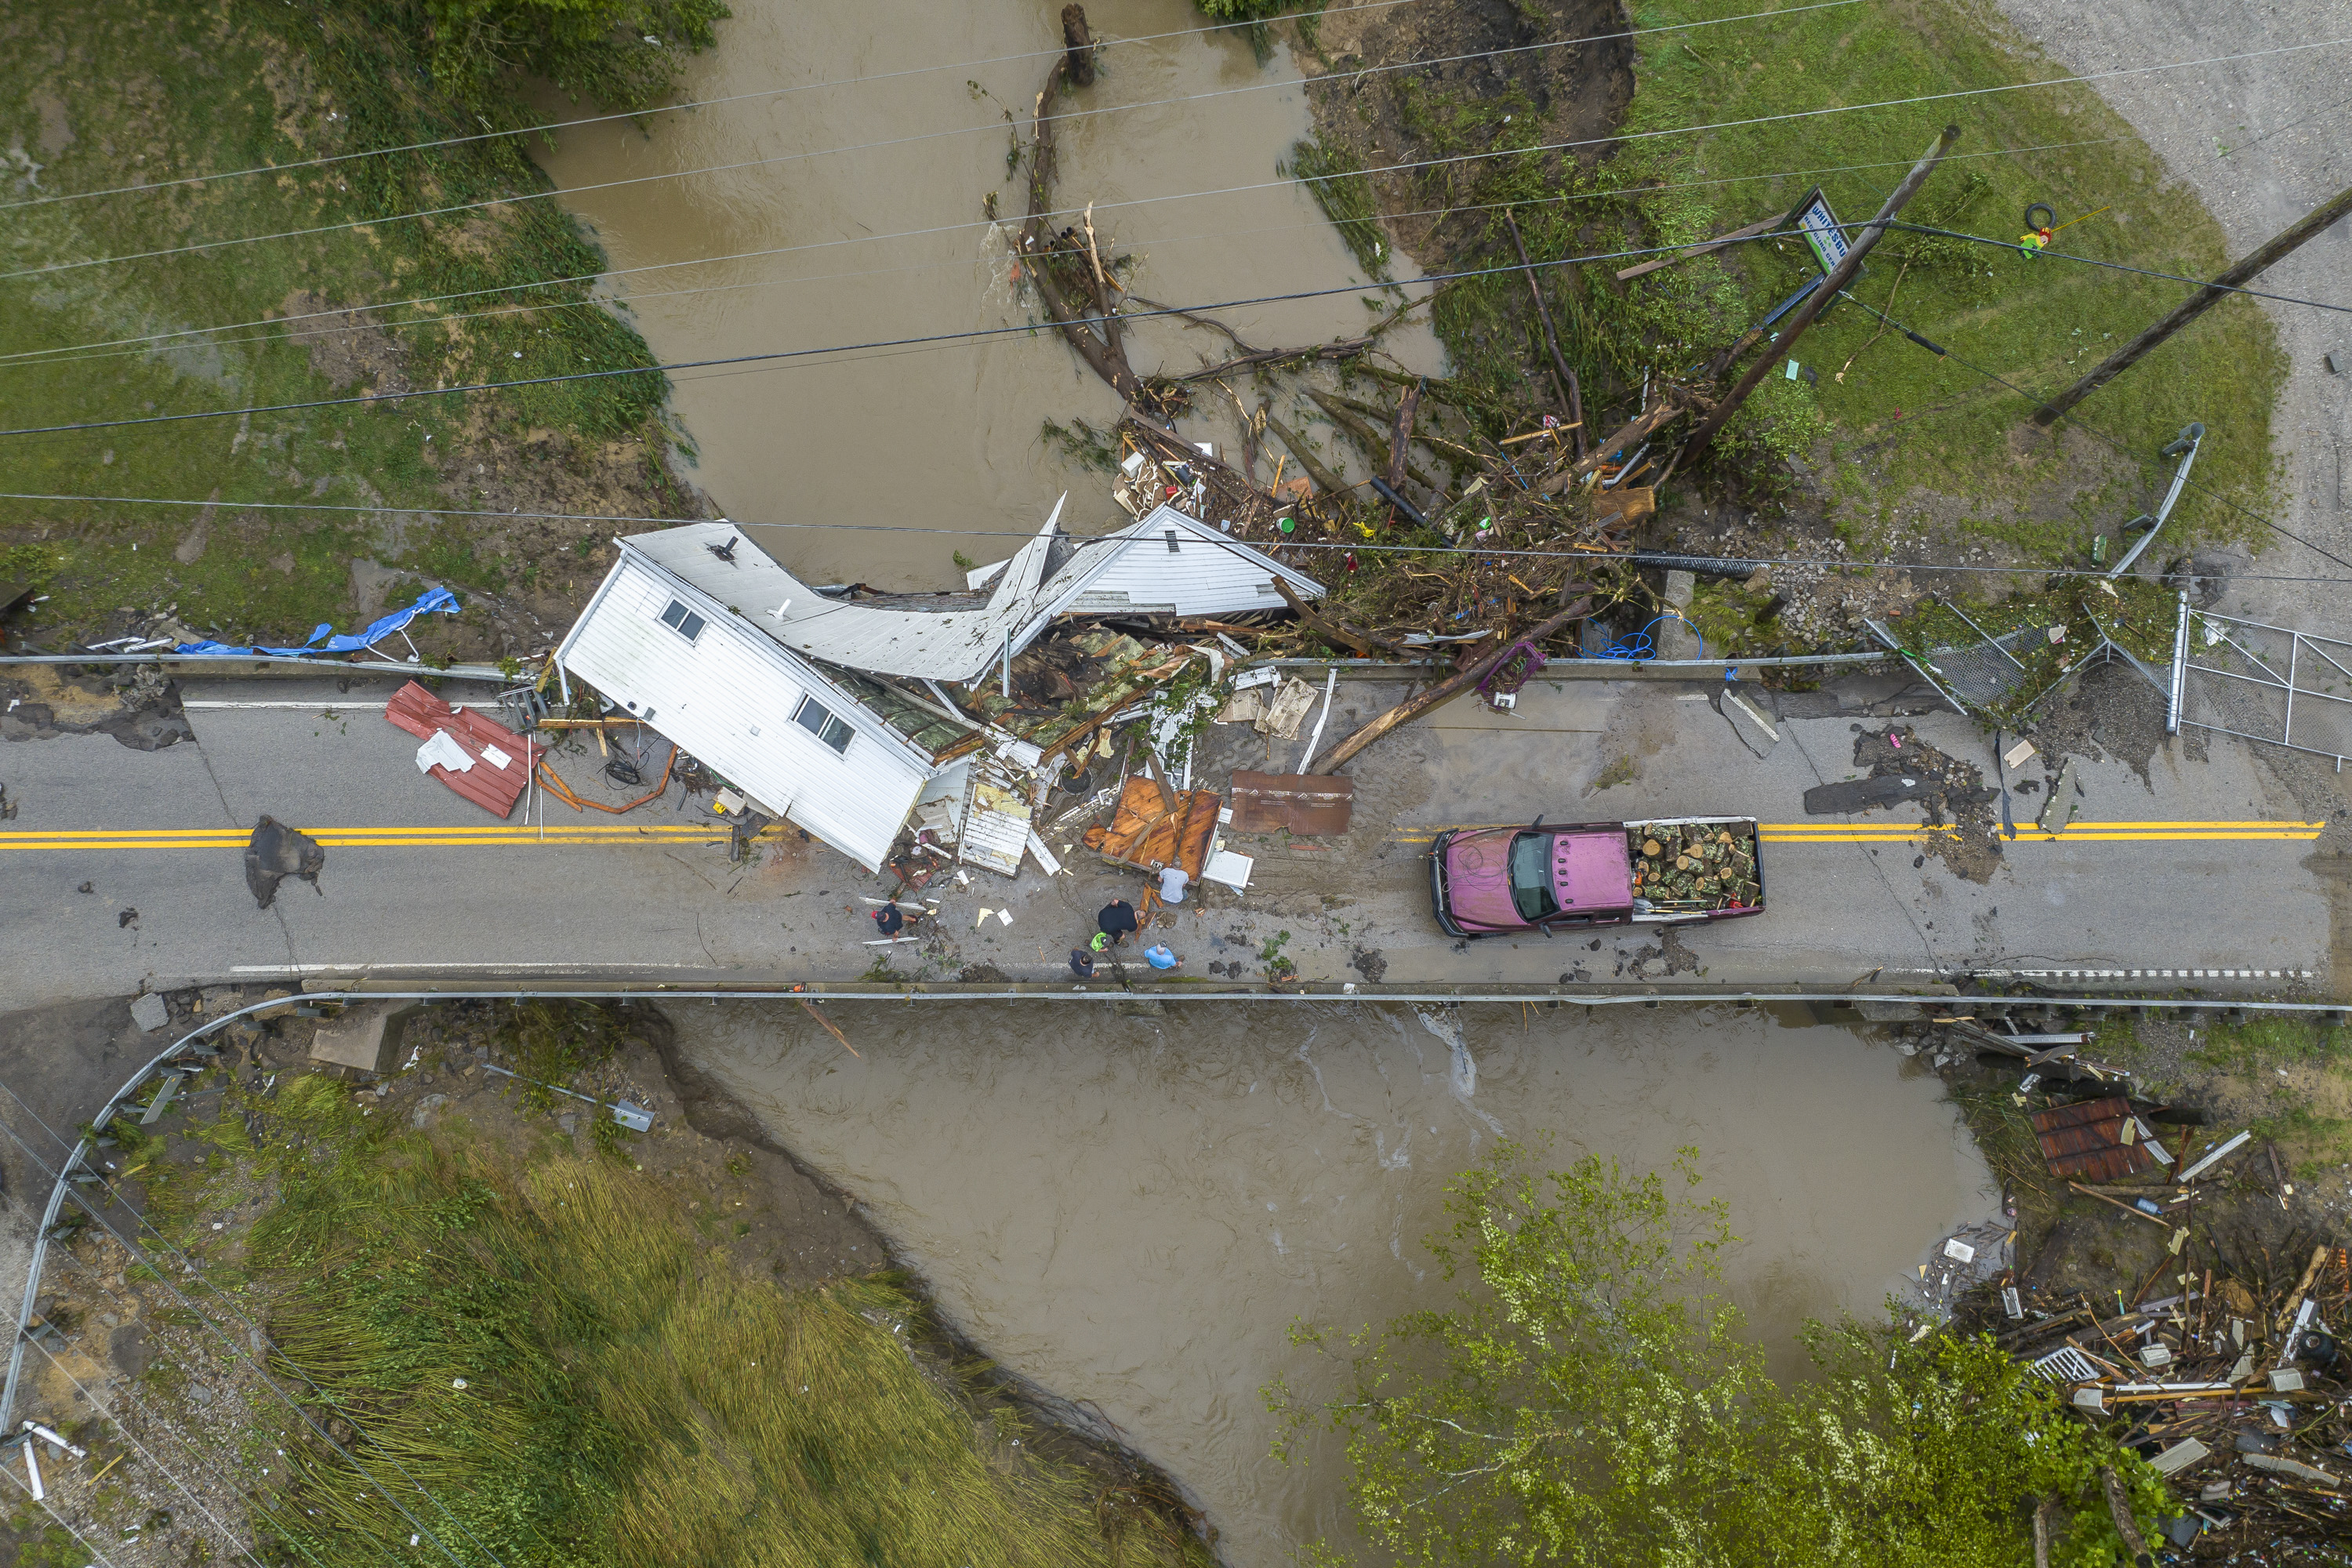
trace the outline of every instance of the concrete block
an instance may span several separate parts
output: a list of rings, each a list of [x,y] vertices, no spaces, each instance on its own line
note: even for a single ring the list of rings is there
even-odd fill
[[[1683,620],[1671,616],[1657,624],[1653,641],[1655,658],[1671,660],[1692,659],[1703,657],[1698,635]],[[1696,594],[1696,578],[1692,573],[1682,571],[1669,571],[1664,574],[1664,600],[1666,607],[1680,616],[1687,614]]]
[[[341,1018],[319,1026],[310,1051],[310,1059],[378,1074],[389,1071],[388,1060],[397,1047],[401,1023],[413,1007],[379,1005],[348,1009]]]
[[[170,1020],[169,1009],[164,998],[159,994],[149,993],[136,997],[131,1006],[131,1016],[142,1031],[150,1032],[164,1027]]]

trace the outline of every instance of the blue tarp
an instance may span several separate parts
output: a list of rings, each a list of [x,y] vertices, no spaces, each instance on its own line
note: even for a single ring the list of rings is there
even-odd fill
[[[178,645],[174,650],[176,654],[221,657],[261,655],[291,656],[347,653],[370,647],[380,639],[405,629],[419,615],[429,613],[458,614],[459,605],[454,595],[446,587],[436,586],[424,593],[412,605],[382,617],[358,634],[333,636],[331,622],[319,625],[305,644],[299,647],[236,647],[212,641]]]

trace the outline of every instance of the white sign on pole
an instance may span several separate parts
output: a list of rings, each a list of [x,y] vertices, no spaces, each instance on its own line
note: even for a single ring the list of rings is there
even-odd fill
[[[1843,261],[1850,248],[1847,237],[1817,185],[1793,213],[1791,221],[1802,233],[1825,276]]]

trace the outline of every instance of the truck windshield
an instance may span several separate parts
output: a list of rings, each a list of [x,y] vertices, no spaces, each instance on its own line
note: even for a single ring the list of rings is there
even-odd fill
[[[1509,880],[1515,905],[1521,918],[1532,923],[1559,912],[1553,895],[1550,862],[1551,835],[1528,831],[1514,837],[1509,853]]]

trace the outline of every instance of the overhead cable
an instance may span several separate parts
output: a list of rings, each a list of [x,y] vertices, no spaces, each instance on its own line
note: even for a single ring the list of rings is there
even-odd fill
[[[874,151],[944,138],[1004,129],[1003,121],[982,125],[625,178],[561,189],[523,193],[441,207],[373,216],[295,230],[199,242],[113,257],[90,258],[0,273],[0,282],[120,263],[214,251],[225,247],[296,238],[614,189],[708,174],[726,173],[848,153]],[[2073,85],[2334,47],[2352,41],[2350,37],[2142,67],[1797,111],[1690,126],[1672,127],[1460,154],[1391,168],[1430,167],[1729,130],[2056,86]],[[1055,123],[1139,108],[1156,107],[1294,84],[1281,82],[1255,84],[1149,102],[1083,110],[1048,117]]]
[[[513,130],[493,131],[355,152],[86,192],[58,194],[0,204],[0,211],[129,194],[142,194],[262,174],[276,174],[360,160],[509,138],[522,138],[625,120],[638,123],[654,115],[700,110],[814,90],[843,89],[908,78],[1051,58],[1067,53],[1066,47],[872,74],[867,76],[759,89],[632,110],[551,121]],[[1733,16],[1624,30],[1570,41],[1576,43],[1601,42],[1654,32],[1687,31],[1730,23],[1850,5],[1861,0],[1822,0],[1814,4]],[[1097,48],[1107,49],[1231,31],[1235,24],[1224,23],[1128,37],[1112,37],[1097,40]],[[1385,9],[1416,0],[1366,0],[1349,8],[1354,15]],[[1491,51],[1497,55],[1560,46],[1556,43]]]
[[[134,506],[164,506],[226,510],[262,510],[383,515],[681,526],[698,521],[722,521],[738,528],[1031,541],[1035,530],[969,529],[852,522],[771,521],[741,518],[698,519],[643,515],[495,510],[415,506],[331,504],[18,492],[0,492],[0,500]],[[1588,550],[1543,550],[1501,545],[1389,544],[1285,541],[1265,542],[1265,548],[1360,553],[1436,554],[1450,552],[1524,559],[1631,562],[1630,554]],[[1765,566],[1811,566],[1867,570],[1912,570],[2012,575],[2105,577],[2104,568],[2073,568],[2037,564],[1975,565],[1883,558],[1781,555],[1752,558]],[[2233,573],[2233,580],[2352,585],[2352,578]]]
[[[389,310],[536,289],[559,287],[699,266],[710,266],[824,249],[1010,226],[1007,220],[985,218],[923,228],[697,258],[446,293],[168,331],[0,354],[0,366],[12,360],[48,363],[89,350],[128,344],[161,344],[204,334],[341,317],[358,311]],[[1912,160],[1831,166],[1559,194],[1520,201],[1486,203],[1387,215],[1392,216],[1416,216],[1652,195],[1659,193],[1909,166]],[[1096,212],[1283,188],[1308,181],[1288,178],[1244,185],[1092,204]],[[1945,162],[2010,156],[2110,143],[2134,138],[2120,136],[1952,154]],[[700,291],[689,289],[620,296],[620,302]],[[1038,215],[1048,217],[1078,217],[1087,208],[1068,207]],[[1213,233],[1137,243],[1172,244],[1190,239],[1223,237]],[[1361,171],[1368,174],[1400,172],[1422,165],[1402,164]],[[453,316],[426,316],[422,321],[397,325],[429,324],[464,318]],[[728,289],[759,284],[717,286]],[[1260,231],[1224,231],[1240,235]],[[969,265],[962,261],[940,265]]]
[[[0,273],[1,281],[141,260],[208,252],[226,247],[298,238],[583,195],[706,174],[730,173],[1006,130],[1008,117],[981,124],[646,174],[572,186],[519,193],[433,208],[379,215],[287,231],[203,241],[112,257],[89,258]],[[1624,35],[1605,35],[1430,59],[1397,62],[1297,80],[1276,79],[1138,101],[1060,111],[1043,117],[1051,125],[1251,93],[1321,84],[1488,58],[1495,54],[1565,47]],[[1559,147],[1593,145],[1617,138],[1562,143]],[[1683,134],[1709,126],[1636,135]],[[1766,11],[1736,20],[1786,14]],[[1847,4],[1852,0],[1823,0],[1824,5]]]

